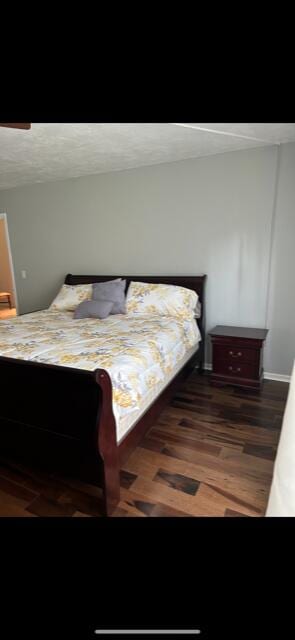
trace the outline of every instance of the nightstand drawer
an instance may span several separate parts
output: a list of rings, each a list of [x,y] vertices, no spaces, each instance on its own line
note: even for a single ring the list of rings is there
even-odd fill
[[[214,344],[214,357],[216,357],[216,360],[223,360],[227,362],[231,365],[236,365],[234,364],[240,362],[256,364],[259,359],[259,351],[249,348],[229,346]]]
[[[218,360],[214,366],[214,373],[229,376],[233,376],[241,378],[250,379],[257,378],[259,373],[256,365],[248,363],[235,363],[229,364],[228,360]]]

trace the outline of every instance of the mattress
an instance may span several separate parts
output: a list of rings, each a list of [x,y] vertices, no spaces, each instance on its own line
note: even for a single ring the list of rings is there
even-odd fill
[[[144,315],[140,316],[124,315],[113,315],[104,320],[91,319],[73,319],[73,312],[62,312],[45,310],[9,319],[0,321],[0,356],[91,371],[100,368],[106,369],[111,378],[113,391],[113,411],[116,422],[118,443],[123,438],[155,398],[197,349],[201,336],[195,319],[185,320],[169,316]]]

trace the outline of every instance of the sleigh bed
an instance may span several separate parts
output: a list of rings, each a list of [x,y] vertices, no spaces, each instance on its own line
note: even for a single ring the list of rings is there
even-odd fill
[[[140,411],[134,412],[132,419],[119,437],[113,409],[113,390],[111,378],[107,370],[101,367],[91,371],[79,368],[42,363],[19,358],[0,356],[0,440],[1,454],[52,469],[60,469],[64,472],[75,475],[102,488],[103,508],[106,516],[112,513],[120,499],[120,468],[176,390],[178,384],[197,366],[202,373],[204,362],[205,325],[205,287],[206,275],[198,276],[120,276],[126,280],[126,293],[131,281],[177,285],[194,291],[198,294],[200,305],[200,316],[195,319],[200,333],[200,341],[187,351],[185,358],[181,359],[170,375],[145,402]],[[64,284],[73,285],[103,282],[113,279],[118,276],[92,276],[67,274]]]

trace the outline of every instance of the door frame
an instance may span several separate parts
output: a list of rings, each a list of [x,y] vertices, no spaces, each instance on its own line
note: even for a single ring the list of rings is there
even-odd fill
[[[12,257],[10,240],[9,233],[7,217],[7,213],[0,213],[0,220],[4,221],[5,236],[7,245],[8,252],[9,262],[13,287],[14,300],[15,300],[16,315],[18,315],[18,301],[16,285],[15,279],[15,275],[13,261]]]

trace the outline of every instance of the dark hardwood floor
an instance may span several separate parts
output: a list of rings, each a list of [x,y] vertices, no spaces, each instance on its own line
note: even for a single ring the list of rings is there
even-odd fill
[[[161,415],[140,445],[131,455],[121,472],[121,500],[114,514],[118,517],[205,516],[264,516],[271,482],[273,466],[289,385],[281,382],[264,381],[261,391],[244,390],[228,386],[221,388],[211,386],[209,374],[203,376],[193,373]],[[5,460],[0,460],[0,516],[19,516],[23,517],[52,516],[80,517],[101,515],[101,491],[95,487],[54,473],[46,473]]]

